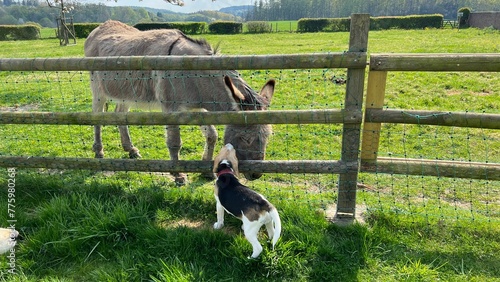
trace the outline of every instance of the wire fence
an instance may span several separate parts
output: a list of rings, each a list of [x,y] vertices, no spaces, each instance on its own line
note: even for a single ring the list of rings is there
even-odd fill
[[[364,79],[356,79],[349,74],[348,65],[364,72],[364,64],[357,53],[312,56],[306,55],[279,60],[293,66],[280,69],[277,59],[269,57],[269,69],[255,69],[264,65],[266,57],[222,58],[227,65],[249,61],[254,65],[251,69],[242,68],[241,74],[253,89],[257,89],[270,78],[276,79],[279,90],[273,98],[270,109],[273,114],[274,132],[266,151],[266,163],[248,162],[246,169],[267,172],[260,180],[247,184],[272,199],[293,204],[308,204],[313,211],[320,210],[332,218],[342,193],[357,196],[358,210],[389,212],[412,218],[424,218],[432,222],[438,220],[455,220],[499,222],[500,216],[500,146],[498,101],[493,101],[488,109],[471,109],[470,105],[455,107],[460,113],[435,110],[427,113],[393,99],[384,99],[384,93],[398,92],[397,86],[386,85],[386,75],[379,77],[376,84],[368,83],[368,95],[365,102],[355,99],[347,106],[348,85],[364,85]],[[91,64],[80,58],[76,67],[69,60],[21,60],[14,63],[14,70],[3,70],[0,74],[0,158],[4,167],[38,162],[28,172],[50,177],[56,174],[68,183],[75,181],[100,181],[104,178],[112,178],[126,187],[147,186],[162,186],[169,182],[167,171],[187,169],[192,179],[198,177],[197,172],[206,172],[211,164],[196,162],[182,163],[179,168],[163,163],[169,154],[166,146],[163,123],[146,124],[161,115],[146,115],[154,106],[135,110],[123,120],[104,126],[103,139],[107,159],[96,160],[92,151],[95,119],[100,115],[91,115],[91,96],[88,72],[77,68],[94,68],[100,64],[110,68],[105,59]],[[408,57],[394,63],[393,56],[372,56],[369,74],[393,71],[399,67],[437,72],[447,70],[465,72],[483,70],[498,74],[499,55],[435,55]],[[209,116],[191,112],[172,118],[182,118],[183,160],[190,161],[199,160],[203,152],[204,141],[197,122]],[[128,154],[122,150],[117,125],[121,122],[127,124],[133,121],[136,125],[129,126],[134,143],[141,151],[144,160],[126,160]],[[346,136],[360,131],[361,115],[348,107],[366,105],[361,154],[354,142]],[[361,155],[361,174],[343,180],[352,187],[341,191],[342,175],[358,172],[358,155]],[[133,58],[125,65],[141,68],[154,68],[143,58]],[[333,64],[328,67],[293,67],[317,61]],[[343,159],[347,153],[356,156],[354,164]],[[79,161],[84,170],[71,172]],[[248,118],[246,116],[228,116],[234,121]],[[134,117],[133,113],[141,114],[145,122],[141,125],[139,116]],[[217,129],[221,132],[225,122],[218,122]],[[213,79],[223,79],[223,71]],[[115,103],[110,103],[108,110],[112,111]],[[54,70],[66,66],[68,71]],[[220,139],[215,148],[223,146]],[[226,116],[217,114],[220,121]],[[147,81],[153,77],[140,77]],[[88,173],[94,169],[102,172]],[[169,79],[185,79],[181,76]]]
[[[362,210],[390,212],[415,218],[426,218],[430,221],[439,220],[476,220],[497,222],[500,217],[500,183],[495,175],[489,175],[486,170],[480,179],[464,178],[463,174],[455,177],[429,176],[423,172],[419,175],[387,173],[361,173],[358,182],[358,208]],[[414,124],[400,124],[386,123],[381,127],[378,157],[387,160],[407,159],[412,160],[459,161],[474,165],[478,163],[500,164],[500,137],[496,129],[492,129]],[[32,113],[41,112],[91,112],[91,103],[88,73],[79,71],[33,72],[11,72],[2,72],[2,112]],[[243,71],[242,75],[256,88],[269,78],[276,78],[281,90],[274,98],[271,110],[301,110],[343,108],[345,87],[344,82],[337,82],[338,78],[346,78],[346,71],[335,69]],[[2,156],[92,158],[93,125],[76,125],[4,124],[0,128],[0,151]],[[270,161],[288,160],[337,160],[341,158],[342,144],[342,124],[276,124],[265,158]],[[246,183],[276,200],[309,205],[333,216],[337,197],[338,174],[284,173],[267,173],[260,181]],[[132,138],[145,160],[163,160],[168,158],[163,126],[130,125]],[[161,186],[171,181],[168,173],[156,172],[143,173],[130,171],[118,173],[103,172],[92,175],[93,180],[112,175],[120,179],[128,179],[126,186]],[[199,160],[202,154],[204,142],[197,125],[182,127],[183,145],[182,156],[183,160]],[[117,126],[105,126],[103,135],[108,159],[123,159],[129,157],[121,148]],[[28,170],[41,175],[67,174],[67,181],[79,175],[87,179],[90,174],[83,172],[69,174],[66,170],[48,169]],[[189,173],[190,178],[197,178],[197,173]],[[401,171],[406,163],[398,163]],[[219,132],[223,132],[223,125],[218,125]],[[484,115],[499,112],[491,110]],[[217,147],[223,146],[220,139]]]
[[[421,55],[372,55],[370,65],[371,70],[369,79],[362,151],[361,155],[362,171],[369,172],[360,174],[360,196],[366,208],[408,216],[414,220],[424,218],[431,222],[447,220],[499,222],[500,209],[498,193],[500,189],[500,139],[498,133],[500,126],[500,117],[497,104],[489,102],[489,86],[475,91],[470,90],[472,98],[464,95],[462,100],[474,100],[474,103],[450,104],[447,100],[453,95],[461,95],[446,90],[455,76],[459,76],[465,79],[476,77],[488,77],[489,81],[486,85],[494,85],[499,78],[498,57],[486,54],[476,56],[470,54]],[[389,82],[395,76],[388,76],[386,71],[399,72],[415,71],[406,76],[415,80],[408,83],[417,86],[414,95],[418,95],[418,84],[437,77],[446,79],[444,91],[437,89],[435,95],[424,99],[425,103],[407,103],[416,99],[410,96],[395,97],[395,93],[401,94],[400,87]],[[471,79],[460,88],[466,89],[473,84]],[[420,71],[430,71],[433,73],[424,73]],[[481,72],[473,75],[469,72]],[[440,98],[438,92],[444,92]]]
[[[165,140],[165,125],[130,125],[130,132],[134,145],[141,150],[142,160],[128,160],[128,154],[122,149],[117,125],[103,126],[103,141],[106,154],[105,159],[95,159],[92,149],[94,134],[93,125],[75,125],[68,119],[66,124],[33,124],[29,120],[41,112],[48,114],[41,120],[46,122],[58,114],[91,113],[92,97],[88,72],[82,71],[8,71],[1,74],[0,91],[5,94],[0,97],[1,110],[4,118],[6,113],[25,114],[22,118],[29,124],[1,124],[0,129],[0,156],[13,158],[11,166],[20,166],[22,162],[38,157],[44,157],[47,163],[35,165],[46,168],[23,169],[26,173],[48,178],[56,176],[66,183],[94,181],[103,182],[100,178],[113,179],[125,187],[155,187],[169,185],[173,182],[169,173],[158,171],[157,167],[143,167],[144,173],[120,168],[121,172],[110,172],[111,168],[100,172],[91,172],[97,166],[104,166],[106,162],[119,162],[161,161],[170,159]],[[269,78],[275,78],[280,89],[273,99],[270,111],[293,111],[343,109],[346,83],[335,82],[336,77],[346,78],[346,70],[325,68],[321,69],[291,69],[258,71],[248,70],[240,73],[255,90]],[[328,161],[340,159],[342,148],[342,124],[336,123],[318,124],[273,124],[273,134],[267,148],[266,159],[280,169],[279,161],[302,161],[306,160]],[[314,210],[326,210],[334,204],[337,198],[338,173],[329,174],[293,173],[272,173],[264,175],[260,181],[246,183],[274,200],[308,205]],[[184,161],[199,161],[203,153],[204,139],[197,125],[185,125],[180,128],[183,144],[180,157]],[[65,164],[60,158],[74,160],[81,169],[71,170],[74,164]],[[199,173],[190,172],[187,179],[196,184]],[[146,114],[149,110],[133,109],[131,113]],[[224,130],[224,125],[216,125],[220,136]],[[111,101],[108,111],[113,112],[115,105]],[[219,138],[216,148],[221,148],[223,141]],[[211,169],[202,164],[205,171]],[[152,106],[152,111],[160,112]],[[191,116],[187,112],[186,119]]]
[[[360,202],[369,209],[375,211],[389,212],[406,216],[415,220],[424,218],[430,222],[442,221],[475,221],[500,222],[500,183],[497,172],[491,172],[487,168],[477,173],[473,171],[474,167],[479,166],[486,167],[490,165],[498,166],[500,137],[497,130],[421,125],[395,124],[387,124],[382,127],[382,135],[378,153],[380,157],[388,162],[394,161],[399,168],[397,173],[361,173],[359,178],[360,184]],[[437,163],[445,163],[450,160],[449,168],[439,168]],[[432,175],[423,167],[431,164]],[[415,164],[412,168],[406,161],[410,161]]]

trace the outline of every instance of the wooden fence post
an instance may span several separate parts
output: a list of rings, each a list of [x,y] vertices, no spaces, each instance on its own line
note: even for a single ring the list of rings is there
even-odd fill
[[[384,103],[387,73],[386,71],[370,71],[368,75],[368,83],[365,109],[382,109]],[[361,151],[361,163],[375,163],[376,161],[378,152],[380,135],[381,123],[364,122]]]
[[[358,174],[358,169],[339,175],[337,208],[334,222],[352,222],[355,217],[357,180]],[[349,68],[347,71],[347,79],[345,103],[345,111],[360,111],[362,108],[365,72],[365,68],[356,68],[358,69]],[[369,14],[353,14],[351,17],[350,31],[349,52],[367,52],[368,38],[370,19]],[[343,124],[342,146],[341,161],[348,162],[359,161],[359,155],[361,123],[357,124]]]

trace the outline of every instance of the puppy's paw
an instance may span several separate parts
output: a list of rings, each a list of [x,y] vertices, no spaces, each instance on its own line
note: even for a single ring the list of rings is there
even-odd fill
[[[213,228],[216,229],[220,229],[225,225],[222,223],[216,222],[215,224],[214,222]]]

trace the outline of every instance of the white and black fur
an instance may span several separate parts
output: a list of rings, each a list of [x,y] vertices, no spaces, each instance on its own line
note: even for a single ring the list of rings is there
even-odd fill
[[[263,224],[266,226],[268,235],[272,242],[273,249],[279,238],[281,233],[281,221],[277,209],[263,196],[240,183],[236,176],[238,173],[238,164],[234,148],[229,142],[224,146],[219,154],[214,161],[214,172],[217,173],[217,179],[215,183],[215,192],[217,216],[217,221],[214,225],[215,230],[223,227],[224,223],[224,210],[243,221],[242,228],[246,238],[252,244],[253,252],[250,258],[257,258],[263,249],[258,240],[258,233]]]

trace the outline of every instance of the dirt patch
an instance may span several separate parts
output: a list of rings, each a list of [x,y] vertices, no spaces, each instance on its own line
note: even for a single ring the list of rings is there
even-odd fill
[[[181,219],[173,221],[167,223],[165,227],[169,228],[186,227],[194,229],[197,229],[208,228],[208,224],[202,221],[196,221],[183,218],[184,219]]]
[[[366,213],[367,209],[365,205],[356,205],[355,215],[354,222],[351,217],[351,219],[342,217],[343,216],[336,216],[337,206],[336,204],[333,204],[326,207],[325,211],[325,215],[328,220],[334,223],[336,223],[340,225],[349,224],[355,222],[362,224],[366,223],[365,222]]]
[[[492,91],[485,89],[484,89],[480,92],[473,92],[472,95],[477,96],[487,96],[491,94],[492,92]]]
[[[482,97],[483,96],[487,96],[493,93],[491,92],[493,91],[486,89],[482,89],[481,91],[477,92],[471,92],[470,94],[474,96],[478,96]],[[451,96],[462,95],[465,93],[463,91],[455,90],[447,90],[446,93],[447,96]]]
[[[451,96],[460,95],[462,94],[462,91],[454,90],[447,90],[446,93],[447,96]]]
[[[34,104],[28,104],[26,105],[17,105],[10,107],[0,107],[0,111],[17,112],[25,112],[37,110],[39,107],[38,105]]]

